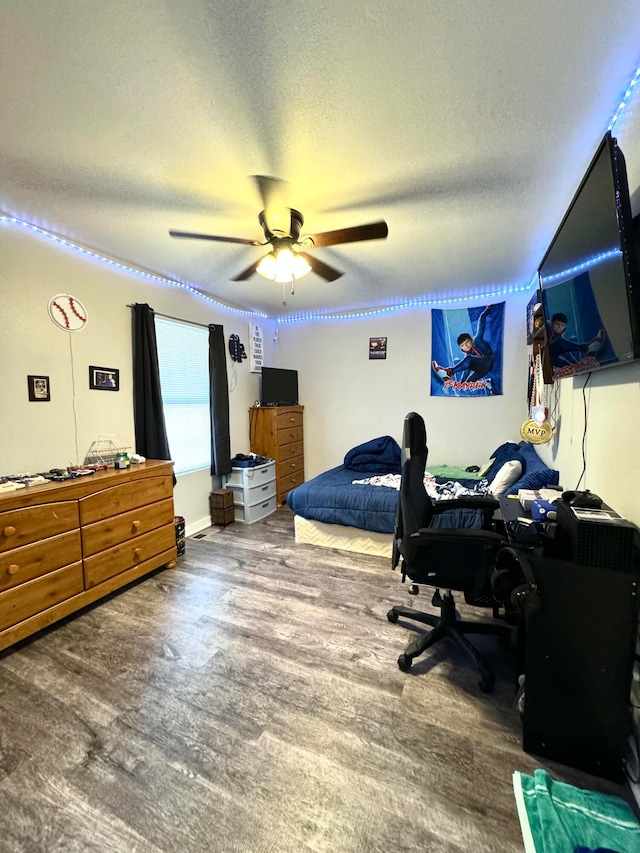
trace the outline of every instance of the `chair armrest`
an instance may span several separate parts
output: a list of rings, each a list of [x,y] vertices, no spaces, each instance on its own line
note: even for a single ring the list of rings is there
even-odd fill
[[[508,541],[505,536],[499,533],[481,528],[429,528],[422,528],[415,532],[409,535],[408,540],[413,543],[421,539],[425,541],[433,541],[437,539],[444,540],[479,540],[496,544],[507,544]]]

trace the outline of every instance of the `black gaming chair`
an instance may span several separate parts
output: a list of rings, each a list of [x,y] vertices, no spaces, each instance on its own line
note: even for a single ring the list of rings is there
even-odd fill
[[[424,475],[428,453],[424,420],[419,414],[412,412],[405,417],[403,440],[404,455],[394,536],[392,569],[401,561],[403,583],[407,575],[413,582],[409,591],[416,595],[422,583],[437,588],[431,604],[442,609],[439,615],[425,613],[402,606],[395,606],[386,614],[391,623],[403,617],[433,626],[432,630],[410,643],[398,659],[398,667],[405,672],[411,667],[413,659],[443,637],[449,637],[456,641],[472,660],[478,671],[480,688],[487,693],[493,689],[495,677],[491,666],[467,638],[465,634],[493,634],[506,646],[510,641],[510,628],[497,622],[471,622],[458,619],[451,590],[463,591],[468,604],[493,608],[493,615],[497,615],[500,603],[494,595],[491,585],[491,577],[498,550],[507,544],[506,539],[492,529],[492,518],[499,504],[493,497],[476,496],[432,502],[424,487]],[[447,519],[442,514],[452,509],[473,511],[464,514],[470,523],[481,526],[447,528]]]

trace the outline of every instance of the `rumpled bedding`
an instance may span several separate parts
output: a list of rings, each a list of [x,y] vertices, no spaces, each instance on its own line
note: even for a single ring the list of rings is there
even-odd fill
[[[397,442],[390,436],[381,436],[357,446],[348,451],[344,458],[343,464],[346,469],[364,473],[378,474],[383,473],[401,473],[401,451]]]
[[[471,486],[463,481],[447,480],[441,483],[441,478],[437,478],[427,471],[424,476],[424,485],[428,495],[434,501],[455,499],[464,496],[480,496],[489,494],[489,482],[484,478]],[[353,485],[363,485],[384,486],[396,489],[400,488],[401,475],[393,474],[387,474],[352,481]]]

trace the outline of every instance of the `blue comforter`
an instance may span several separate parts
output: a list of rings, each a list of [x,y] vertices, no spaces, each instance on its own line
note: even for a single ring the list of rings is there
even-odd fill
[[[362,485],[352,485],[353,479],[363,479],[363,474],[347,469],[342,465],[325,472],[297,487],[288,493],[286,501],[290,508],[297,514],[305,518],[323,522],[339,524],[384,533],[393,533],[398,496],[398,490],[382,486]]]
[[[381,533],[393,533],[399,492],[394,488],[361,484],[352,485],[353,480],[363,479],[362,475],[342,465],[325,472],[302,484],[288,493],[286,502],[295,513],[307,519],[328,523],[338,524]],[[476,528],[481,522],[481,511],[457,508],[435,517],[432,523],[433,527],[455,527]],[[467,481],[471,489],[478,481]]]

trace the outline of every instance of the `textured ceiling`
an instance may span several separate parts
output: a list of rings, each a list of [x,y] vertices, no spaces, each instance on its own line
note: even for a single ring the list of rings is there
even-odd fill
[[[200,288],[225,303],[277,316],[308,311],[331,312],[373,308],[417,298],[472,294],[529,282],[640,60],[640,3],[636,0],[439,0],[293,2],[264,0],[107,0],[2,0],[0,7],[0,212],[26,220],[103,254]],[[298,283],[282,307],[282,288],[255,275],[244,283],[229,280],[265,252],[253,246],[171,239],[168,228],[261,240],[260,197],[251,175],[273,175],[286,181],[286,201],[305,215],[304,234],[386,219],[390,229],[386,240],[315,249],[314,255],[346,273],[330,284],[312,273]]]

